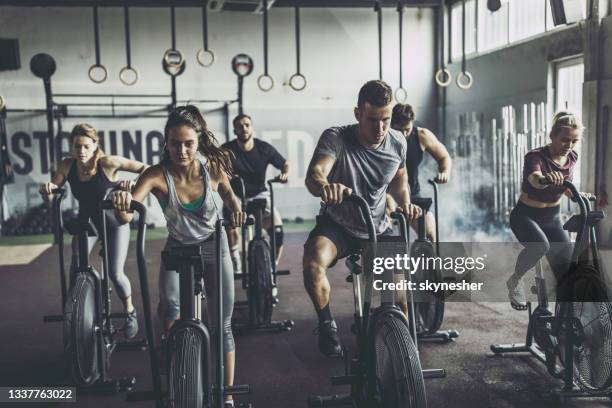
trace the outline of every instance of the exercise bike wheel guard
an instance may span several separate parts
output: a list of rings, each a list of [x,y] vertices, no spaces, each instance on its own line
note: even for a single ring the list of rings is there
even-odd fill
[[[445,306],[444,292],[432,293],[428,293],[420,291],[415,302],[417,334],[432,334],[438,331],[443,321]],[[429,281],[430,282],[443,282],[441,271],[436,268],[430,269],[420,269],[414,274],[412,279],[417,285],[421,282]],[[424,259],[433,258],[435,254],[433,246],[430,242],[423,242],[415,241],[411,248],[411,258],[424,257]]]
[[[373,330],[374,335],[371,354],[374,361],[374,372],[376,379],[376,393],[381,407],[390,408],[425,408],[427,405],[424,379],[417,350],[411,337],[407,323],[397,316],[388,313],[375,320]]]
[[[272,282],[272,260],[270,254],[270,247],[267,240],[255,240],[250,242],[248,251],[249,257],[249,279],[248,296],[249,302],[253,302],[250,308],[251,317],[250,315],[251,322],[258,325],[268,323],[271,321],[273,309]]]
[[[168,408],[182,408],[203,407],[209,399],[209,390],[204,389],[208,373],[204,372],[205,368],[209,366],[205,360],[205,356],[202,349],[203,341],[203,333],[195,328],[187,326],[172,332],[167,344],[168,350]]]
[[[574,378],[581,388],[587,391],[601,391],[610,389],[612,385],[612,305],[609,301],[604,285],[593,265],[583,266],[578,273],[572,274],[571,285],[573,297],[565,299],[575,301],[556,302],[556,309],[555,329],[557,333],[558,343],[557,352],[563,365],[568,367],[565,355],[565,348],[569,340],[573,345],[573,364]],[[571,328],[566,327],[571,324]]]
[[[101,370],[98,353],[96,326],[97,307],[96,302],[96,282],[90,273],[77,273],[72,288],[66,301],[64,316],[64,355],[72,377],[75,383],[80,386],[89,386],[99,379]],[[106,361],[105,357],[102,361]]]

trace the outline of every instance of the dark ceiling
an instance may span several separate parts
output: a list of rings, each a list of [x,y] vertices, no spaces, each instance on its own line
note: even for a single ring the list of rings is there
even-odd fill
[[[204,0],[0,0],[0,5],[5,5],[27,7],[85,7],[97,5],[103,7],[115,7],[127,5],[131,7],[167,7],[173,4],[178,7],[199,7],[204,4]],[[345,7],[352,8],[361,7],[365,8],[374,7],[375,0],[275,0],[277,1],[268,0],[270,4],[273,3],[272,7],[292,7],[298,4],[302,7]],[[434,7],[440,4],[441,0],[402,0],[407,7]],[[209,3],[219,2],[224,3],[242,4],[246,5],[256,3],[261,4],[261,0],[209,0]],[[380,0],[382,7],[397,7],[399,0]]]

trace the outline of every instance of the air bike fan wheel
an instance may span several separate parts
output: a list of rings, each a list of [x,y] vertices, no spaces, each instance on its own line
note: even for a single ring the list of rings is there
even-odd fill
[[[605,286],[592,266],[586,266],[578,273],[574,274],[569,289],[571,298],[556,303],[556,317],[559,344],[557,350],[561,361],[566,368],[570,365],[565,360],[565,350],[569,341],[573,346],[573,368],[575,381],[586,391],[602,391],[612,389],[612,305],[605,290]]]
[[[375,369],[377,389],[377,393],[380,403],[379,407],[392,408],[427,408],[424,379],[419,361],[418,353],[410,335],[409,329],[406,323],[394,316],[386,315],[376,320],[374,331],[374,349],[372,355],[375,360]]]
[[[80,386],[89,386],[98,380],[100,376],[99,358],[97,346],[96,319],[97,314],[96,295],[96,283],[89,273],[79,273],[75,278],[74,284],[65,305],[64,320],[64,355],[72,377],[75,383]]]
[[[415,304],[416,315],[415,313],[417,333],[422,334],[432,334],[438,331],[444,319],[445,304],[444,293],[440,291],[436,293],[428,293],[424,291],[419,291]],[[412,278],[416,285],[426,281],[439,283],[443,281],[441,273],[436,267],[430,268],[420,268]],[[435,256],[434,248],[430,242],[420,242],[416,241],[411,248],[411,258],[418,258],[429,259]]]
[[[254,302],[254,307],[250,307],[251,313],[254,313],[254,324],[265,324],[271,321],[273,309],[272,282],[272,262],[269,243],[264,239],[252,240],[249,246],[249,270],[254,272],[250,274],[249,291],[248,302]]]

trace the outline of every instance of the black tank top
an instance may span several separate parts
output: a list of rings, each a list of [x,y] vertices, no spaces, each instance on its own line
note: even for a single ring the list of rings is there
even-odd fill
[[[100,202],[105,198],[105,194],[117,184],[109,180],[98,161],[96,174],[89,181],[81,181],[78,176],[77,169],[76,160],[74,160],[71,166],[67,179],[70,184],[72,193],[79,203],[79,217],[84,218],[86,217],[91,219],[99,232],[101,231],[102,223],[99,207]]]
[[[418,135],[418,128],[414,126],[407,140],[406,166],[408,174],[410,190],[411,190],[411,196],[418,196],[420,191],[420,186],[418,176],[418,169],[423,159],[423,151],[420,145]]]

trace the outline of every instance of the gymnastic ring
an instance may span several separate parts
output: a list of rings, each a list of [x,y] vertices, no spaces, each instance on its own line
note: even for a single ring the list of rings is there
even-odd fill
[[[448,69],[444,68],[445,69],[438,69],[435,75],[435,80],[437,84],[441,87],[447,87],[451,84],[452,80],[452,75],[450,71]],[[444,81],[443,82],[442,78],[446,75],[447,79],[448,80]]]
[[[400,103],[404,103],[407,99],[408,95],[406,90],[404,88],[400,87],[395,90],[394,95],[396,102]]]
[[[473,76],[467,71],[462,71],[457,75],[456,82],[458,87],[464,90],[470,89],[472,87],[473,83]],[[462,81],[461,81],[463,77],[467,78],[467,83],[462,83]]]
[[[175,49],[169,49],[164,52],[163,60],[166,65],[173,68],[180,68],[185,61],[183,55],[179,50]]]
[[[106,68],[102,65],[98,64],[93,64],[89,69],[88,73],[89,79],[93,82],[98,84],[101,83],[105,82],[108,77],[108,72]],[[102,74],[101,78],[97,78],[94,74],[96,71],[100,71]]]
[[[257,84],[259,88],[259,89],[265,92],[267,92],[271,90],[274,86],[274,81],[272,77],[266,74],[262,74],[258,77]],[[270,83],[269,87],[264,87],[262,84],[264,79],[269,79]]]
[[[302,91],[307,85],[307,81],[305,77],[305,76],[300,73],[295,73],[290,77],[289,81],[289,85],[293,90],[298,91]],[[295,81],[301,79],[303,82],[302,86],[295,85]]]
[[[3,110],[5,107],[5,100],[0,94],[0,110]]]
[[[209,67],[214,63],[215,59],[215,55],[213,51],[209,50],[200,49],[197,53],[196,57],[199,64],[203,67]],[[205,56],[208,56],[208,63],[205,59]]]
[[[137,70],[132,67],[126,66],[120,70],[119,77],[121,82],[125,85],[130,86],[134,85],[138,81],[139,75]],[[127,74],[131,72],[135,78],[131,81],[130,81],[126,78],[126,74]]]

